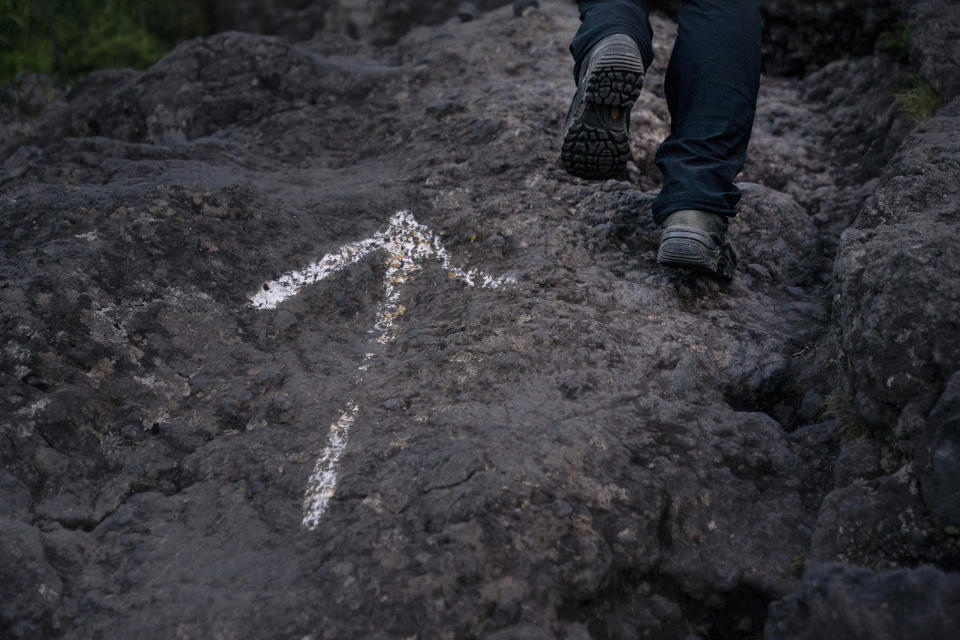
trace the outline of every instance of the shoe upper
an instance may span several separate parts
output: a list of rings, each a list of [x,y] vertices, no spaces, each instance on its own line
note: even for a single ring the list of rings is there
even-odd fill
[[[725,236],[728,226],[728,220],[726,216],[717,213],[699,210],[681,210],[670,213],[663,221],[662,228],[666,230],[671,227],[683,226],[703,231],[712,235],[716,235],[722,240]]]

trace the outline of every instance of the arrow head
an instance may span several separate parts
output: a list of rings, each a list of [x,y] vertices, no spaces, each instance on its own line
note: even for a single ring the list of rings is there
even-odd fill
[[[273,281],[265,282],[260,291],[250,297],[250,304],[257,309],[272,309],[288,298],[299,293],[303,286],[318,282],[355,263],[371,252],[382,249],[387,251],[387,273],[385,279],[388,299],[395,288],[408,280],[424,260],[435,259],[440,262],[449,275],[464,281],[470,286],[496,288],[515,283],[515,279],[507,277],[496,278],[478,270],[464,270],[451,265],[449,255],[436,234],[427,227],[417,222],[409,211],[403,210],[391,217],[385,230],[377,232],[373,237],[345,245],[335,252],[327,255],[304,269],[290,272]]]

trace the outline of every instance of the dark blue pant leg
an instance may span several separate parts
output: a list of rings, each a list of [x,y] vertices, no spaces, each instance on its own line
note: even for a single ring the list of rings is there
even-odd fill
[[[659,223],[671,212],[684,209],[699,209],[732,216],[741,194],[732,181],[743,167],[755,113],[761,69],[761,19],[756,0],[688,0],[678,13],[679,33],[666,73],[665,91],[671,118],[671,134],[657,151],[656,162],[663,175],[663,187],[652,208],[655,220]]]
[[[648,19],[647,0],[578,0],[578,6],[580,13],[581,25],[570,46],[571,52],[575,61],[574,76],[578,79],[582,60],[592,47],[604,37],[614,34],[624,34],[632,37],[637,44],[644,62],[644,67],[648,68],[654,57],[652,45],[652,30]]]

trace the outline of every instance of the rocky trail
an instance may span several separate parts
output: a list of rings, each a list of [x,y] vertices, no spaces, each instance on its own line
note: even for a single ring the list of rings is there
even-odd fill
[[[165,638],[804,639],[949,637],[960,619],[960,305],[960,82],[928,58],[960,42],[960,11],[921,1],[908,14],[920,62],[947,101],[934,116],[916,125],[893,102],[909,81],[882,51],[838,59],[805,76],[765,76],[733,235],[742,266],[729,284],[662,268],[655,261],[658,233],[647,211],[660,180],[652,156],[670,127],[661,85],[677,25],[664,13],[652,15],[657,56],[631,118],[634,161],[624,179],[597,183],[570,177],[558,167],[559,131],[574,87],[567,47],[578,20],[569,2],[545,0],[516,17],[510,7],[413,29],[391,44],[373,45],[328,30],[301,42],[234,31],[183,43],[149,70],[96,71],[65,91],[34,75],[0,88],[0,521],[0,636],[15,638]]]

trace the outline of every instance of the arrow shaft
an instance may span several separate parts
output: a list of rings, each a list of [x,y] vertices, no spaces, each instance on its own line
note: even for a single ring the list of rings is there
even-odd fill
[[[309,478],[304,499],[304,513],[302,524],[307,530],[315,530],[336,490],[338,475],[338,466],[347,444],[349,432],[360,409],[355,403],[351,402],[337,420],[329,427],[328,444],[315,464],[313,471]]]
[[[265,284],[250,300],[252,306],[259,309],[272,309],[288,298],[299,293],[303,286],[318,282],[355,263],[371,252],[382,249],[387,253],[383,300],[379,303],[370,341],[384,345],[393,342],[397,335],[397,319],[404,314],[405,308],[400,303],[400,289],[420,268],[420,262],[429,259],[436,259],[451,277],[464,281],[469,286],[496,288],[516,282],[512,277],[495,278],[479,270],[465,270],[452,266],[448,253],[438,237],[428,228],[418,223],[408,211],[400,211],[391,217],[387,228],[364,240],[348,244],[301,270],[293,271]],[[327,445],[316,462],[309,478],[304,498],[303,526],[309,530],[316,529],[336,491],[339,473],[339,464],[348,442],[349,432],[359,412],[359,406],[351,401],[329,429]],[[361,377],[374,353],[366,353],[359,367]]]
[[[262,287],[260,291],[251,298],[251,305],[259,309],[273,309],[280,303],[298,293],[303,286],[321,281],[333,274],[357,262],[371,252],[380,248],[382,241],[378,234],[372,238],[345,245],[336,252],[327,255],[303,269],[285,274],[276,280],[267,282]]]

